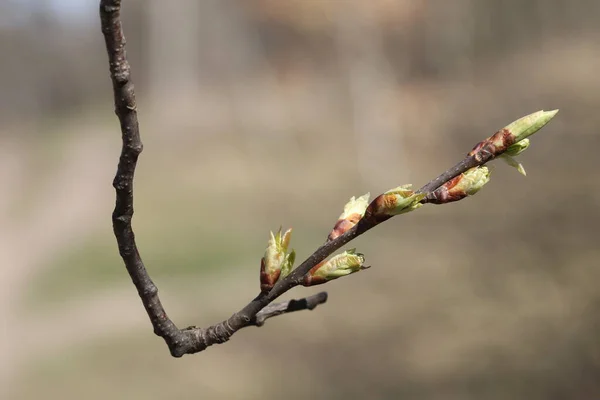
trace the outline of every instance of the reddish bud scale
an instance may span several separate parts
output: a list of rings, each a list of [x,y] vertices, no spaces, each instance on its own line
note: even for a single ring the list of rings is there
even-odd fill
[[[357,213],[354,213],[344,219],[339,219],[336,223],[333,229],[330,233],[328,237],[328,241],[333,240],[340,236],[350,229],[355,226],[362,217],[363,216]]]
[[[480,161],[492,159],[505,152],[507,148],[515,143],[516,139],[515,135],[505,128],[503,128],[490,137],[477,144],[468,154],[468,156],[475,156]]]
[[[471,196],[479,192],[483,186],[489,182],[490,178],[490,173],[488,168],[484,166],[472,168],[447,182],[439,188],[427,196],[427,202],[435,204],[444,204],[460,200],[468,196]]]
[[[281,271],[280,269],[275,271],[270,275],[266,272],[264,259],[265,258],[261,259],[260,280],[260,288],[262,292],[267,292],[271,290],[279,278]]]
[[[464,190],[452,190],[464,177],[463,173],[454,178],[449,181],[433,192],[427,195],[427,203],[438,204],[443,204],[452,202],[460,200],[464,198],[468,195]]]
[[[327,282],[327,279],[320,276],[314,276],[315,272],[327,261],[322,261],[310,269],[308,273],[304,276],[302,284],[304,286],[312,286],[325,283]]]
[[[366,222],[367,221],[372,221],[374,218],[374,211],[376,208],[374,205],[375,201],[379,199],[379,195],[376,199],[371,202],[365,211],[365,213],[362,219],[358,224],[360,225]]]
[[[365,213],[365,217],[367,215],[371,217],[386,216],[390,216],[392,211],[395,207],[397,199],[393,194],[381,194],[370,203]],[[412,191],[407,191],[411,193],[407,195],[413,194]]]

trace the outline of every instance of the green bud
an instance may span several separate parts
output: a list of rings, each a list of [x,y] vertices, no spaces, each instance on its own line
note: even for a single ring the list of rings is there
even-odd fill
[[[513,122],[504,128],[514,136],[515,144],[535,133],[548,123],[558,112],[560,110],[544,111],[542,110],[523,117]]]
[[[530,139],[526,138],[508,147],[504,154],[512,157],[516,156],[520,154],[527,149],[530,145]]]
[[[367,268],[363,265],[365,260],[364,255],[356,252],[352,249],[334,256],[330,259],[319,264],[312,268],[304,277],[303,286],[311,286],[324,283],[331,280],[354,273]]]
[[[524,176],[526,176],[526,172],[522,164],[517,161],[513,157],[520,154],[527,149],[530,145],[530,139],[526,138],[512,145],[504,153],[499,156],[509,165],[515,168]]]
[[[551,111],[540,111],[521,118],[513,122],[490,137],[478,143],[468,154],[468,156],[475,157],[478,162],[486,162],[505,153],[511,148],[509,156],[513,156],[525,150],[530,143],[524,141],[544,126],[555,116],[558,110]]]
[[[464,191],[468,197],[469,196],[476,194],[483,186],[489,182],[491,173],[487,167],[482,166],[480,167],[472,168],[464,173],[463,177],[453,189]]]

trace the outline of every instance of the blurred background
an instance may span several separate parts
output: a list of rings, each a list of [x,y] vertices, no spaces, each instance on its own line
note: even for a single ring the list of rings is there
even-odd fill
[[[443,1],[393,0],[234,0],[124,1],[123,14],[145,148],[136,171],[136,212],[133,223],[140,251],[169,314],[179,327],[212,324],[230,316],[257,294],[259,262],[271,229],[294,227],[292,244],[301,261],[323,242],[349,197],[369,192],[375,194],[407,182],[420,186],[461,159],[473,145],[520,116],[542,109],[562,109],[555,120],[534,137],[532,147],[520,157],[528,172],[526,179],[504,164],[495,161],[491,184],[473,198],[445,206],[431,206],[389,221],[354,242],[374,268],[314,289],[294,289],[288,297],[301,297],[325,289],[330,295],[328,303],[314,310],[270,319],[264,327],[242,329],[229,342],[197,355],[172,359],[161,338],[156,337],[120,259],[110,225],[114,194],[111,184],[121,146],[96,0],[0,0],[0,232],[2,341],[1,386],[9,399],[277,399],[281,398],[524,399],[600,399],[600,250],[598,246],[600,193],[596,160],[600,137],[600,2],[592,0],[465,0]]]

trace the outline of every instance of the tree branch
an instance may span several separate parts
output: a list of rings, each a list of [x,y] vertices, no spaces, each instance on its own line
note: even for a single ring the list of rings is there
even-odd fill
[[[133,181],[137,160],[142,148],[138,124],[134,88],[130,78],[130,67],[126,59],[125,40],[120,19],[121,0],[100,0],[100,14],[102,29],[105,39],[114,93],[115,112],[120,122],[122,137],[122,151],[113,185],[116,191],[116,205],[112,216],[114,233],[126,268],[136,288],[157,335],[164,339],[174,357],[201,352],[211,345],[225,342],[237,331],[247,326],[262,326],[266,319],[291,312],[303,310],[311,310],[327,301],[327,294],[323,292],[303,299],[270,304],[276,299],[292,288],[303,283],[305,275],[315,266],[353,239],[392,217],[375,213],[371,208],[377,199],[373,201],[356,225],[332,240],[326,242],[288,275],[276,283],[270,291],[260,293],[243,308],[226,320],[207,328],[191,327],[180,329],[170,320],[160,301],[157,288],[148,275],[137,248],[131,224],[133,213]],[[416,193],[426,194],[421,203],[440,202],[433,192],[460,175],[501,155],[513,144],[522,139],[518,139],[509,128],[519,120],[480,143],[460,162],[419,189]],[[546,123],[555,114],[551,116],[534,130],[523,130],[529,135]]]
[[[125,266],[136,288],[157,335],[164,339],[173,355],[186,354],[181,350],[192,347],[188,342],[190,332],[200,334],[198,339],[206,343],[204,348],[213,343],[224,341],[233,331],[249,325],[262,326],[266,319],[291,312],[307,309],[311,310],[327,301],[327,294],[323,292],[305,299],[295,300],[274,304],[259,310],[250,317],[243,319],[243,325],[223,324],[203,330],[196,328],[179,329],[168,316],[158,296],[158,290],[148,273],[138,251],[131,222],[134,211],[133,206],[133,180],[138,157],[143,148],[140,137],[134,88],[130,75],[130,66],[126,57],[125,47],[126,43],[120,18],[121,0],[101,0],[100,5],[101,26],[105,39],[114,94],[115,112],[120,122],[122,137],[122,150],[113,184],[116,192],[116,204],[112,215],[113,229]]]
[[[149,276],[139,254],[131,224],[133,213],[133,182],[137,159],[143,148],[139,132],[136,103],[133,84],[130,79],[130,66],[126,58],[125,47],[125,40],[120,19],[120,1],[101,1],[100,6],[101,26],[105,39],[109,60],[110,73],[113,85],[115,105],[115,112],[119,119],[121,127],[123,144],[116,175],[113,182],[116,193],[116,204],[112,216],[114,233],[117,239],[120,254],[123,259],[128,272],[137,289],[157,335],[166,339],[176,336],[178,329],[168,317],[160,301],[157,288]]]

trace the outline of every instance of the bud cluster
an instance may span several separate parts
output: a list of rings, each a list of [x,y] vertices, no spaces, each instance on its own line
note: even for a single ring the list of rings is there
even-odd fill
[[[369,193],[357,198],[352,197],[345,207],[328,237],[328,241],[335,240],[356,226],[359,234],[362,226],[369,228],[395,215],[403,214],[422,207],[424,203],[443,204],[454,202],[475,194],[490,180],[490,170],[483,164],[499,156],[525,176],[524,167],[513,158],[520,154],[530,146],[530,136],[542,128],[557,114],[558,110],[552,111],[539,111],[518,119],[476,145],[468,154],[467,165],[478,165],[449,180],[431,193],[419,193],[412,190],[410,185],[403,185],[385,192],[369,203]],[[267,247],[261,261],[260,284],[262,292],[269,292],[280,278],[284,278],[291,273],[295,259],[295,251],[287,252],[291,237],[291,228],[282,234],[281,227],[276,235],[271,232]],[[331,280],[357,272],[368,267],[364,266],[365,256],[351,249],[321,262],[309,270],[301,279],[303,286],[311,286],[325,283]]]

